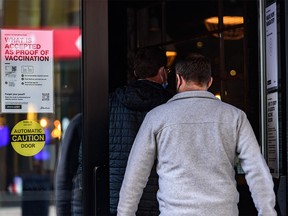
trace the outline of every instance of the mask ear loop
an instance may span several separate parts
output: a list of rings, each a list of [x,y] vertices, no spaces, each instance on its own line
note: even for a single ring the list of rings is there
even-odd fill
[[[139,78],[138,77],[135,70],[133,71],[135,78]]]
[[[162,82],[163,85],[165,82],[164,78],[163,77],[163,70],[165,73],[164,68],[165,67],[161,67],[160,69],[159,67],[158,73]]]
[[[168,70],[164,67],[163,66],[163,71],[166,81],[168,80],[168,74],[166,70]]]

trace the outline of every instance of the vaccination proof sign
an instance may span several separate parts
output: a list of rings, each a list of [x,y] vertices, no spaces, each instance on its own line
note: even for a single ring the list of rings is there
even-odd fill
[[[29,112],[46,113],[53,113],[53,64],[53,32],[49,30],[8,30],[2,29],[1,34],[1,113],[25,113]]]

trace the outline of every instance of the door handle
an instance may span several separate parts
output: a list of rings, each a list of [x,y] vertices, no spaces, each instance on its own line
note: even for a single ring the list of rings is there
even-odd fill
[[[95,166],[93,172],[93,177],[94,201],[95,199],[94,210],[95,216],[107,216],[109,213],[109,179],[109,172],[108,167],[110,167],[106,165],[102,165],[100,166]]]
[[[95,203],[94,208],[93,212],[94,210],[94,215],[97,216],[97,209],[98,209],[97,205],[98,201],[97,196],[97,190],[98,192],[97,187],[97,181],[99,181],[101,169],[101,166],[96,166],[95,168],[94,166],[93,175],[93,181],[94,197]]]

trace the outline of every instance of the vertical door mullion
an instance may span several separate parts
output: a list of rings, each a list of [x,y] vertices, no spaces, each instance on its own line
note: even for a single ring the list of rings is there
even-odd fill
[[[83,189],[84,215],[107,215],[109,204],[108,193],[109,195],[108,172],[109,155],[108,136],[108,0],[95,1],[93,0],[82,0],[82,45],[83,50],[82,54],[83,88],[83,130]],[[92,179],[96,168],[97,166],[97,172],[96,179]],[[96,195],[92,193],[96,190]]]

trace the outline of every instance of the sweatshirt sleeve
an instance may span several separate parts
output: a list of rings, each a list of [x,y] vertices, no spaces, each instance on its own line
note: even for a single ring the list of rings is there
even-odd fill
[[[152,124],[149,124],[149,119],[146,117],[143,122],[136,137],[131,150],[128,160],[124,178],[122,184],[119,197],[119,201],[117,211],[117,216],[131,216],[136,214],[137,208],[144,189],[146,185],[155,159],[156,153],[156,143],[155,138],[152,127]]]
[[[260,148],[252,128],[245,114],[243,112],[238,123],[238,127],[239,133],[237,149],[241,163],[242,168],[245,173],[245,177],[247,182],[256,208],[257,208],[259,216],[276,216],[277,214],[274,208],[276,200],[274,190],[273,191],[274,184],[268,167],[261,153]]]

